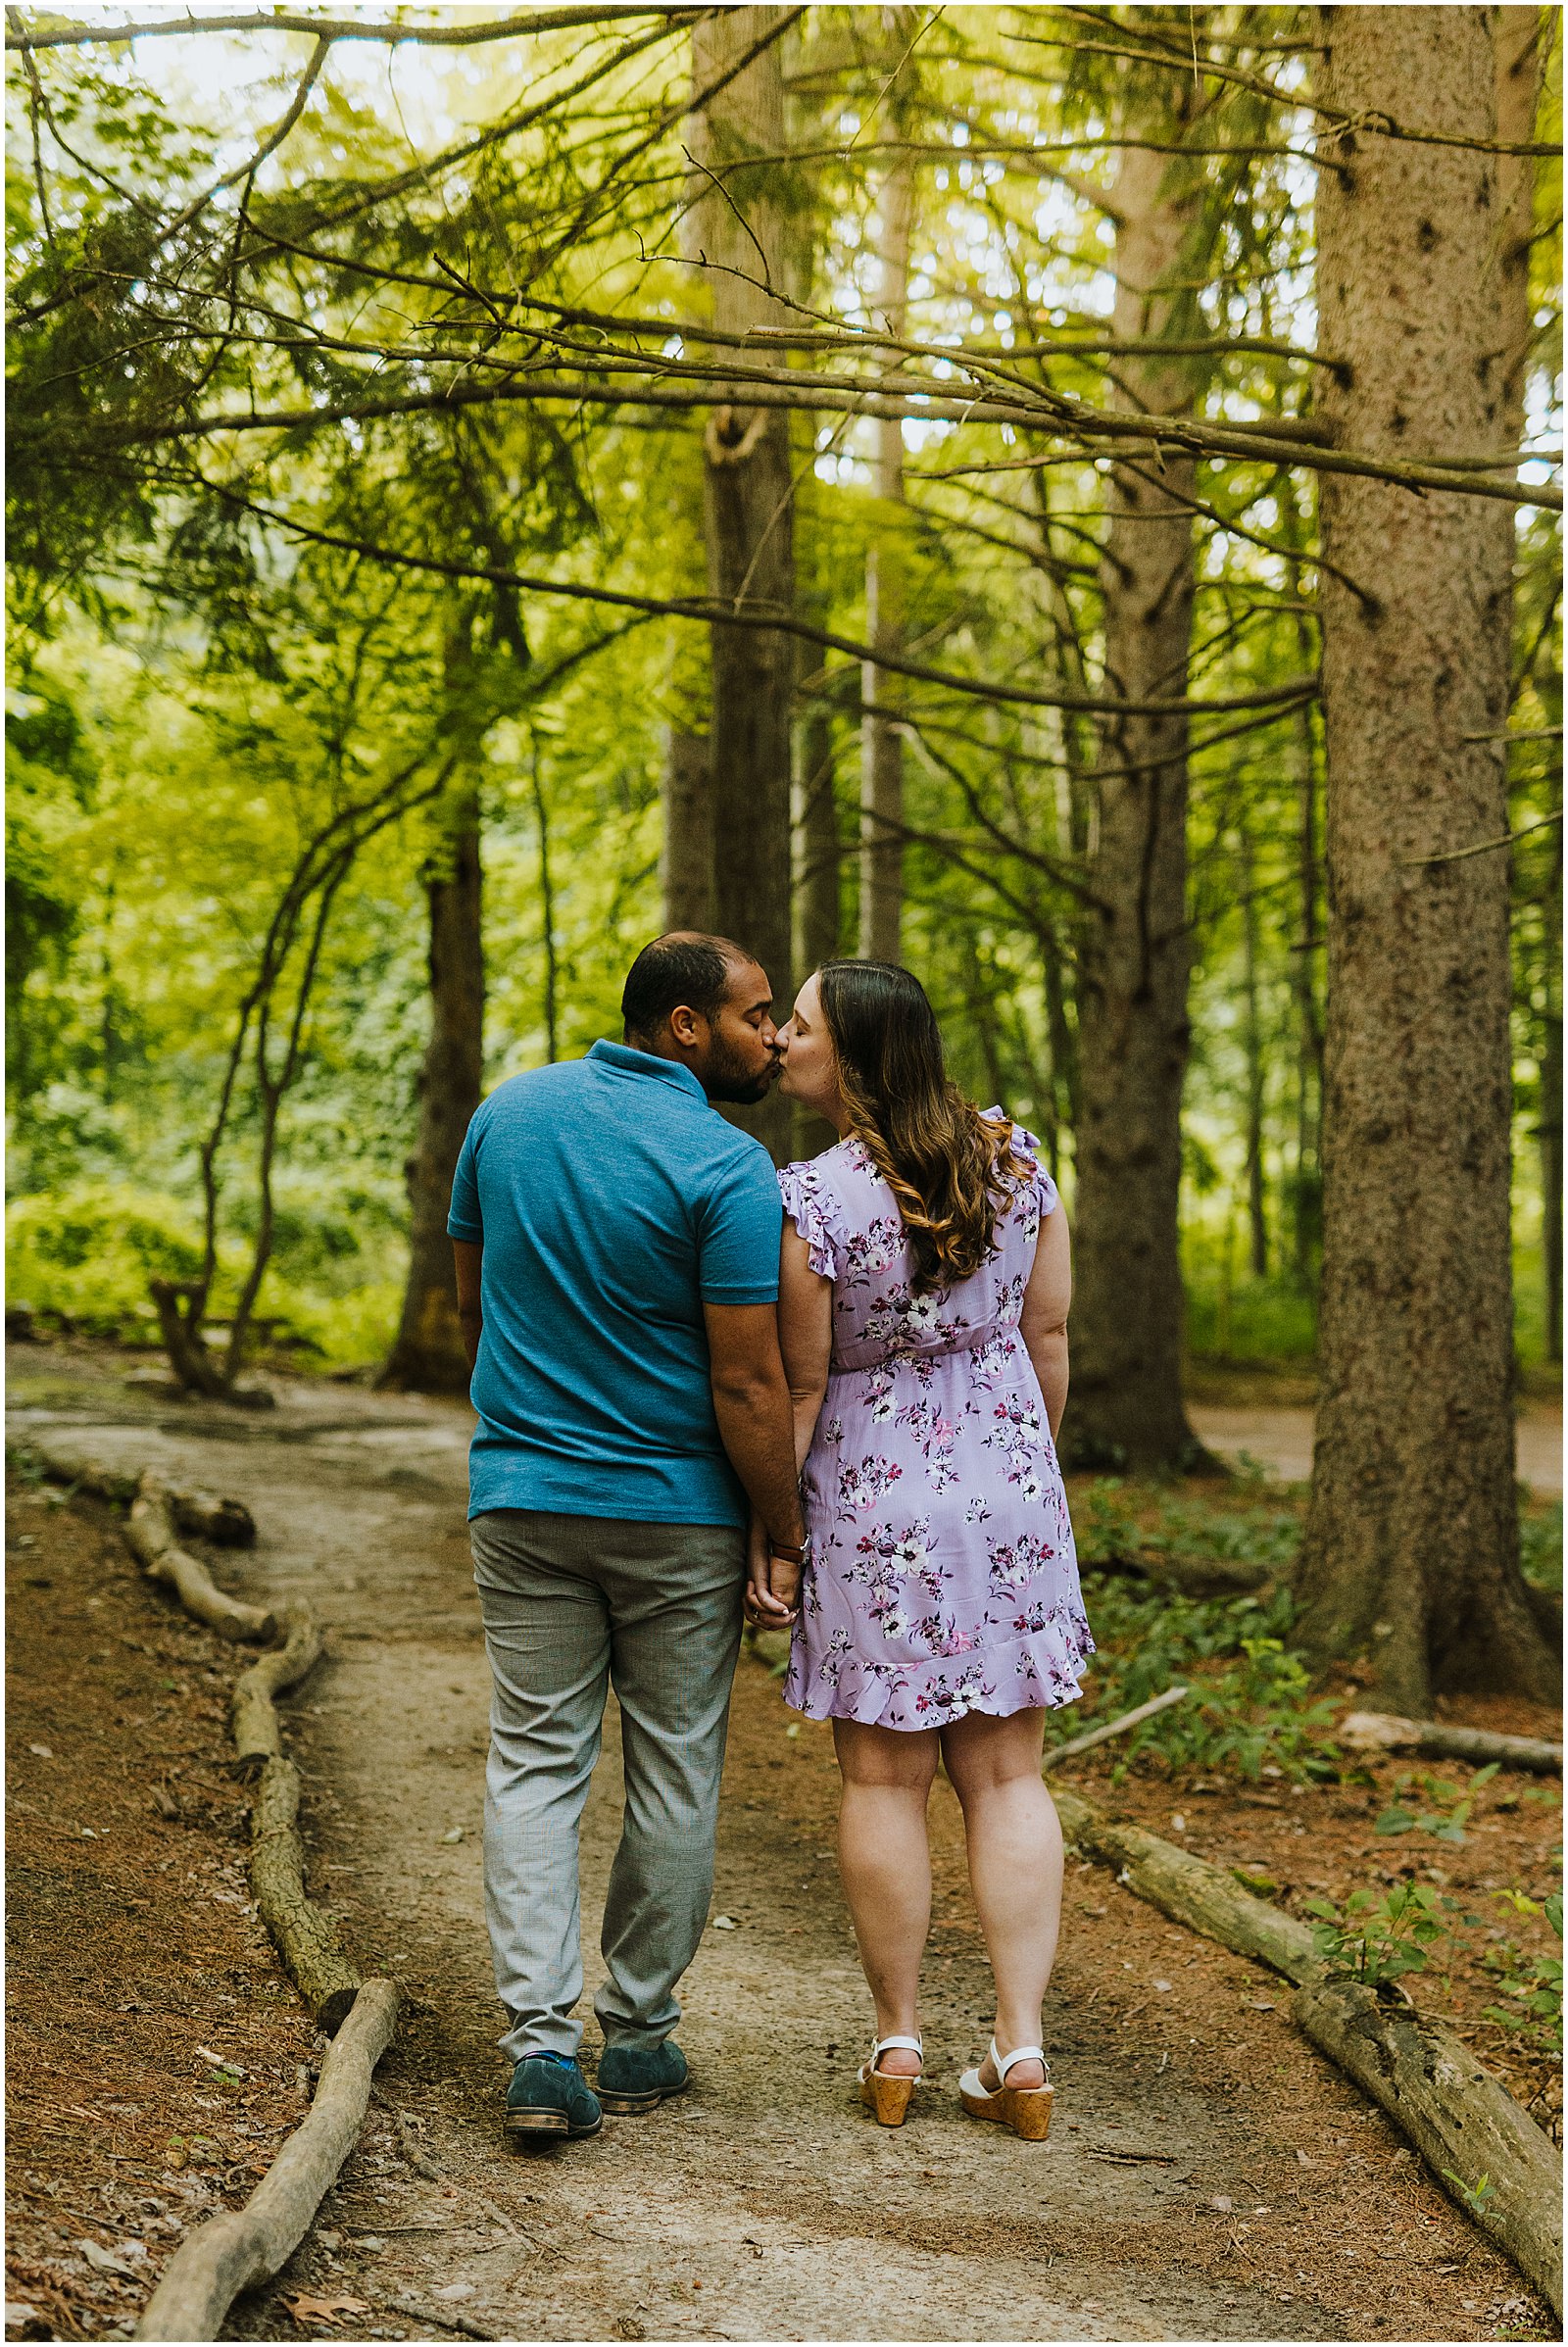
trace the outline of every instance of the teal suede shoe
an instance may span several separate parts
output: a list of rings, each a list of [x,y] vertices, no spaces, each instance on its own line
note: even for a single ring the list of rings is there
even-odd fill
[[[559,2137],[579,2138],[599,2133],[602,2124],[602,2105],[584,2079],[574,2060],[556,2053],[542,2052],[523,2057],[515,2066],[507,2098],[505,2128],[509,2138],[528,2141]]]
[[[649,2111],[663,2100],[683,2092],[690,2080],[686,2059],[674,2041],[667,2039],[652,2046],[617,2044],[607,2047],[599,2060],[596,2081],[597,2096],[604,2110],[614,2115],[635,2115]]]

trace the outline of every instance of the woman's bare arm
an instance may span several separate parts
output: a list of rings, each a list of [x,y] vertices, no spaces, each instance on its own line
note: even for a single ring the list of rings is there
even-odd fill
[[[1069,1382],[1067,1321],[1072,1292],[1070,1239],[1065,1214],[1059,1204],[1042,1220],[1036,1254],[1022,1304],[1020,1332],[1041,1387],[1054,1441],[1057,1434],[1067,1398]]]
[[[781,1244],[779,1305],[780,1345],[792,1406],[797,1473],[804,1466],[826,1392],[831,1356],[833,1282],[810,1268],[808,1245],[786,1214]]]

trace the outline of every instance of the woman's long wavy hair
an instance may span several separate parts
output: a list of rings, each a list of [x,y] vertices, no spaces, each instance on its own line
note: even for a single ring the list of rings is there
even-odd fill
[[[914,1290],[918,1295],[948,1288],[975,1274],[993,1248],[997,1219],[1017,1183],[1028,1178],[1030,1167],[1014,1149],[1011,1125],[988,1122],[948,1077],[939,1025],[923,988],[907,969],[880,961],[833,960],[817,972],[823,1018],[834,1050],[838,1082],[852,1129],[894,1193],[915,1265]]]

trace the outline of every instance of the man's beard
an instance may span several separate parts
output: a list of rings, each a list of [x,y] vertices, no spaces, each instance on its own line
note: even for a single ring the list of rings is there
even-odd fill
[[[714,1043],[709,1062],[699,1078],[710,1101],[731,1104],[755,1104],[765,1099],[779,1071],[780,1061],[774,1055],[760,1074],[754,1076],[748,1073],[738,1058],[722,1046]]]

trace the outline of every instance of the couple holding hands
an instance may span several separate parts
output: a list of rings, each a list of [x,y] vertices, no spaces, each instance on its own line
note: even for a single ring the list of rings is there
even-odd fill
[[[768,977],[740,945],[672,932],[638,954],[622,996],[625,1041],[507,1081],[475,1112],[455,1175],[450,1222],[478,1425],[470,1455],[470,1532],[493,1684],[485,1827],[485,1902],[512,2076],[505,2126],[525,2142],[597,2133],[604,2113],[645,2113],[687,2085],[674,1991],[707,1923],[727,1713],[743,1622],[793,1630],[785,1701],[832,1727],[842,1782],[840,1867],[876,2018],[860,2096],[884,2126],[902,2123],[922,2071],[916,1993],[932,1895],[925,1807],[940,1757],[961,1803],[973,1893],[997,1986],[991,2049],[957,2083],[964,2109],[1039,2140],[1052,2103],[1040,2021],[1059,1922],[1062,1842],[1041,1770],[1043,1711],[1072,1700],[1092,1649],[1054,1439],[1066,1398],[1069,1247],[1064,1218],[1033,1139],[998,1108],[980,1112],[950,1082],[931,1003],[909,972],[881,962],[831,961],[805,983],[786,1027],[775,1029]],[[578,1829],[611,1685],[620,1707],[626,1807],[605,1907],[596,2084],[581,2074]],[[712,1104],[760,1100],[774,1083],[839,1131],[837,1147],[780,1170]]]

